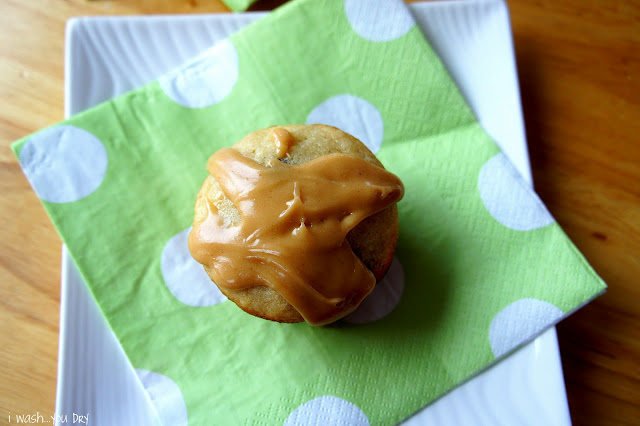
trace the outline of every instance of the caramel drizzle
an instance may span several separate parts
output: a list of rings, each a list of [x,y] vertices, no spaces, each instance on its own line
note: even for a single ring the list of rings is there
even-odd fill
[[[285,129],[280,127],[276,127],[270,132],[270,137],[275,146],[276,150],[277,158],[284,158],[288,152],[290,147],[294,141],[293,137],[290,132]]]
[[[376,279],[351,249],[346,239],[347,233],[365,218],[399,201],[404,193],[404,187],[396,176],[355,156],[344,154],[330,154],[300,165],[289,165],[273,159],[264,167],[229,147],[216,152],[208,161],[207,169],[239,211],[242,219],[239,224],[227,224],[212,201],[207,199],[208,217],[195,224],[189,238],[189,248],[195,259],[210,268],[214,282],[223,289],[241,289],[259,285],[269,286],[281,294],[311,325],[321,325],[332,322],[356,308],[375,286]]]

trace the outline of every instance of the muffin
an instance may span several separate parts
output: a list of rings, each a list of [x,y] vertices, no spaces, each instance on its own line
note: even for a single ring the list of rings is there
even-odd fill
[[[323,125],[288,125],[267,128],[251,133],[235,144],[212,155],[207,164],[209,173],[197,196],[193,228],[189,237],[189,248],[194,258],[204,266],[205,271],[225,296],[249,314],[273,321],[291,323],[305,320],[312,325],[324,325],[335,321],[353,311],[383,277],[391,264],[397,243],[399,229],[396,202],[403,197],[404,187],[396,176],[388,172],[365,145],[352,136],[336,128]]]

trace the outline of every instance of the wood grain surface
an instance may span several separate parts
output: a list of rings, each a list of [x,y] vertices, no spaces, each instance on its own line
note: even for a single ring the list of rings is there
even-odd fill
[[[572,419],[575,425],[640,424],[640,1],[634,0],[509,0],[528,139],[536,190],[579,249],[608,284],[608,292],[557,326]],[[0,209],[3,221],[0,236],[0,422],[6,422],[9,414],[40,413],[48,418],[54,412],[59,324],[61,241],[30,187],[9,147],[11,142],[63,119],[64,25],[71,16],[225,12],[229,10],[218,0],[0,0]],[[269,9],[282,2],[262,0],[255,9]]]

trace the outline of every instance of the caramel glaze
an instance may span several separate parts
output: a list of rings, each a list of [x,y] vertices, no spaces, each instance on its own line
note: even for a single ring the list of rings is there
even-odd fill
[[[312,325],[328,324],[353,311],[375,286],[376,278],[352,251],[346,239],[346,234],[365,218],[399,201],[404,193],[403,183],[396,176],[355,156],[347,154],[329,154],[300,165],[289,165],[273,159],[264,167],[229,147],[215,153],[208,161],[207,169],[239,211],[242,219],[238,225],[226,223],[211,200],[206,199],[208,215],[195,224],[189,237],[189,249],[196,260],[211,269],[214,281],[220,288],[232,290],[264,285],[277,291]]]
[[[294,143],[294,139],[290,132],[285,129],[280,127],[276,127],[271,131],[270,136],[271,139],[274,143],[276,150],[277,158],[284,158],[288,152],[290,147]]]

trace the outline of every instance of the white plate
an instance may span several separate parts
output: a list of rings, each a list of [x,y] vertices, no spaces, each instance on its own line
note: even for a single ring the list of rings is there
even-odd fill
[[[69,116],[151,81],[207,48],[224,37],[261,17],[262,13],[245,14],[145,17],[78,18],[70,20],[67,26],[66,43],[65,114]],[[487,132],[495,139],[526,179],[531,180],[521,109],[508,12],[505,4],[500,0],[411,3],[410,8],[427,38],[438,53]],[[123,352],[114,334],[110,331],[95,302],[68,255],[63,248],[59,358],[56,412],[58,416],[67,416],[66,424],[71,423],[75,415],[88,415],[93,425],[135,425],[156,424],[162,420],[162,409],[155,409],[152,401]],[[570,421],[555,331],[553,328],[529,344],[411,417],[406,424],[468,425],[477,424],[507,425],[524,424],[569,425]]]

